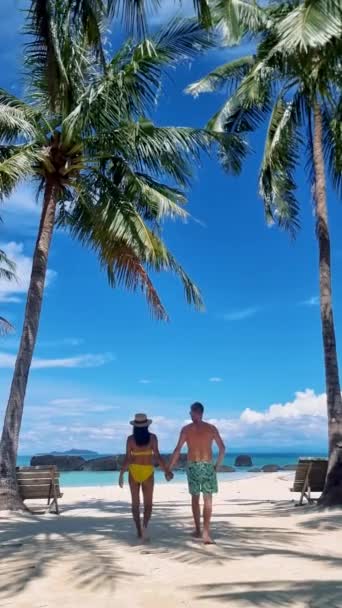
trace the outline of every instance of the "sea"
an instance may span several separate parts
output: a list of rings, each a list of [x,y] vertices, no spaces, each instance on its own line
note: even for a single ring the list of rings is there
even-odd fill
[[[106,486],[117,485],[119,475],[118,471],[70,471],[70,472],[60,472],[60,482],[63,487],[83,487]],[[265,465],[270,464],[274,464],[280,467],[287,465],[295,465],[300,457],[304,456],[327,457],[324,453],[305,454],[301,453],[247,453],[252,457],[253,467],[260,468]],[[259,474],[249,472],[250,467],[239,467],[235,472],[218,474],[219,480],[233,481],[254,476]],[[230,466],[234,466],[235,458],[243,452],[232,452],[226,455],[223,464]],[[17,461],[17,466],[30,466],[31,455],[19,455]],[[174,481],[179,482],[186,481],[186,476],[185,471],[174,471],[175,478]],[[163,473],[157,470],[155,474],[156,483],[166,483]],[[80,453],[76,455],[79,455],[87,460],[95,457]],[[97,454],[96,457],[105,456],[109,454]]]

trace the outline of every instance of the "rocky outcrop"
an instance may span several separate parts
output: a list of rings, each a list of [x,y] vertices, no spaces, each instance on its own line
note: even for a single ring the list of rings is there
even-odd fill
[[[262,471],[265,472],[269,473],[281,471],[282,469],[282,468],[275,464],[267,464],[269,465],[265,465],[262,467]]]
[[[236,472],[236,469],[234,467],[225,465],[221,465],[218,469],[218,472],[223,473],[229,473]]]
[[[31,460],[31,466],[42,465],[56,465],[60,471],[116,471],[120,470],[125,456],[120,454],[95,458],[88,460],[78,456],[74,456],[45,454],[47,455],[34,456]],[[180,458],[175,470],[184,470],[187,462],[187,454],[181,454]],[[231,472],[235,470],[231,467],[222,466],[222,472]],[[171,458],[171,454],[164,454],[163,457],[167,464]],[[157,469],[159,464],[155,463]]]
[[[236,457],[235,462],[235,466],[238,467],[248,467],[253,466],[252,458],[248,455],[240,455]]]
[[[80,469],[76,470],[93,471],[119,471],[124,461],[125,455],[121,454],[119,455],[115,455],[95,458],[90,460],[84,461]],[[187,454],[181,454],[180,458],[175,470],[182,470],[185,468],[187,460]],[[171,458],[171,454],[164,454],[162,456],[167,463]],[[158,463],[155,463],[156,468],[158,468]]]
[[[99,457],[85,461],[82,467],[82,471],[116,471],[121,468],[124,457],[124,455],[116,455],[112,456]]]
[[[57,466],[60,471],[77,471],[82,470],[82,467],[86,460],[78,456],[67,456],[46,454],[46,455],[33,456],[30,461],[31,466],[48,465],[53,465]]]
[[[283,467],[283,470],[290,471],[295,471],[297,467],[297,465],[295,464],[288,464]]]

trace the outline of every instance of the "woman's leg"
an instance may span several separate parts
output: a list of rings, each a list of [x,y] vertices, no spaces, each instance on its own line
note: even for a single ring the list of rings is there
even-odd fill
[[[146,532],[152,513],[153,502],[154,480],[154,475],[151,475],[142,485],[143,496],[144,506],[143,529],[143,536]]]
[[[140,515],[140,484],[136,482],[133,478],[131,474],[129,476],[129,483],[131,492],[132,504],[132,513],[134,521],[136,526],[138,538],[142,538],[142,531]]]

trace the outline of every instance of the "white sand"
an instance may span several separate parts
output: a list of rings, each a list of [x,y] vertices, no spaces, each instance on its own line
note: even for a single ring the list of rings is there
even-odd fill
[[[129,510],[129,495],[127,487],[122,491],[115,487],[87,488],[67,488],[61,502],[62,514],[58,517],[51,515],[28,515],[12,517],[0,512],[0,606],[18,608],[122,608],[180,608],[184,607],[213,608],[224,606],[231,608],[251,607],[342,608],[342,511],[320,513],[313,507],[295,508],[289,489],[291,477],[287,474],[261,474],[253,479],[222,483],[214,504],[213,531],[218,545],[206,547],[191,538],[192,523],[187,490],[184,484],[156,485],[154,514],[151,526],[152,543],[143,547],[136,542]]]

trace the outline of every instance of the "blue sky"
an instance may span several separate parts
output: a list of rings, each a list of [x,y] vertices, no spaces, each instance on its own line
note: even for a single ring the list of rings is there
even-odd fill
[[[205,313],[198,313],[188,307],[176,278],[168,275],[158,277],[157,284],[171,318],[167,325],[153,320],[141,295],[110,289],[93,256],[63,233],[55,233],[49,264],[49,272],[38,342],[27,394],[20,449],[21,453],[73,447],[87,447],[107,452],[122,449],[129,419],[136,411],[143,410],[153,417],[163,448],[169,449],[188,414],[189,403],[199,399],[205,404],[208,418],[215,420],[232,449],[321,450],[326,441],[326,429],[323,364],[318,304],[317,254],[311,200],[303,169],[298,172],[302,229],[294,243],[286,233],[265,226],[262,205],[257,193],[257,173],[262,147],[262,135],[257,135],[252,142],[255,152],[248,160],[240,178],[227,177],[214,159],[204,159],[189,193],[189,212],[197,219],[186,224],[166,224],[164,236],[170,247],[202,290],[206,306]],[[17,333],[0,341],[0,417],[5,406],[22,322],[32,251],[39,213],[30,185],[23,184],[3,207],[0,240],[2,246],[17,263],[20,283],[11,285],[0,283],[0,310],[16,325]],[[202,126],[224,99],[220,96],[202,96],[195,100],[183,93],[186,86],[226,59],[247,52],[246,48],[214,52],[174,71],[168,80],[154,118],[159,124]],[[19,0],[2,0],[0,7],[0,87],[19,91],[21,52],[19,30],[22,19]],[[333,192],[329,191],[329,202],[333,257],[335,312],[338,344],[342,344],[342,320],[340,303],[342,296],[342,248],[341,207]],[[174,8],[167,5],[156,20],[163,20]]]

